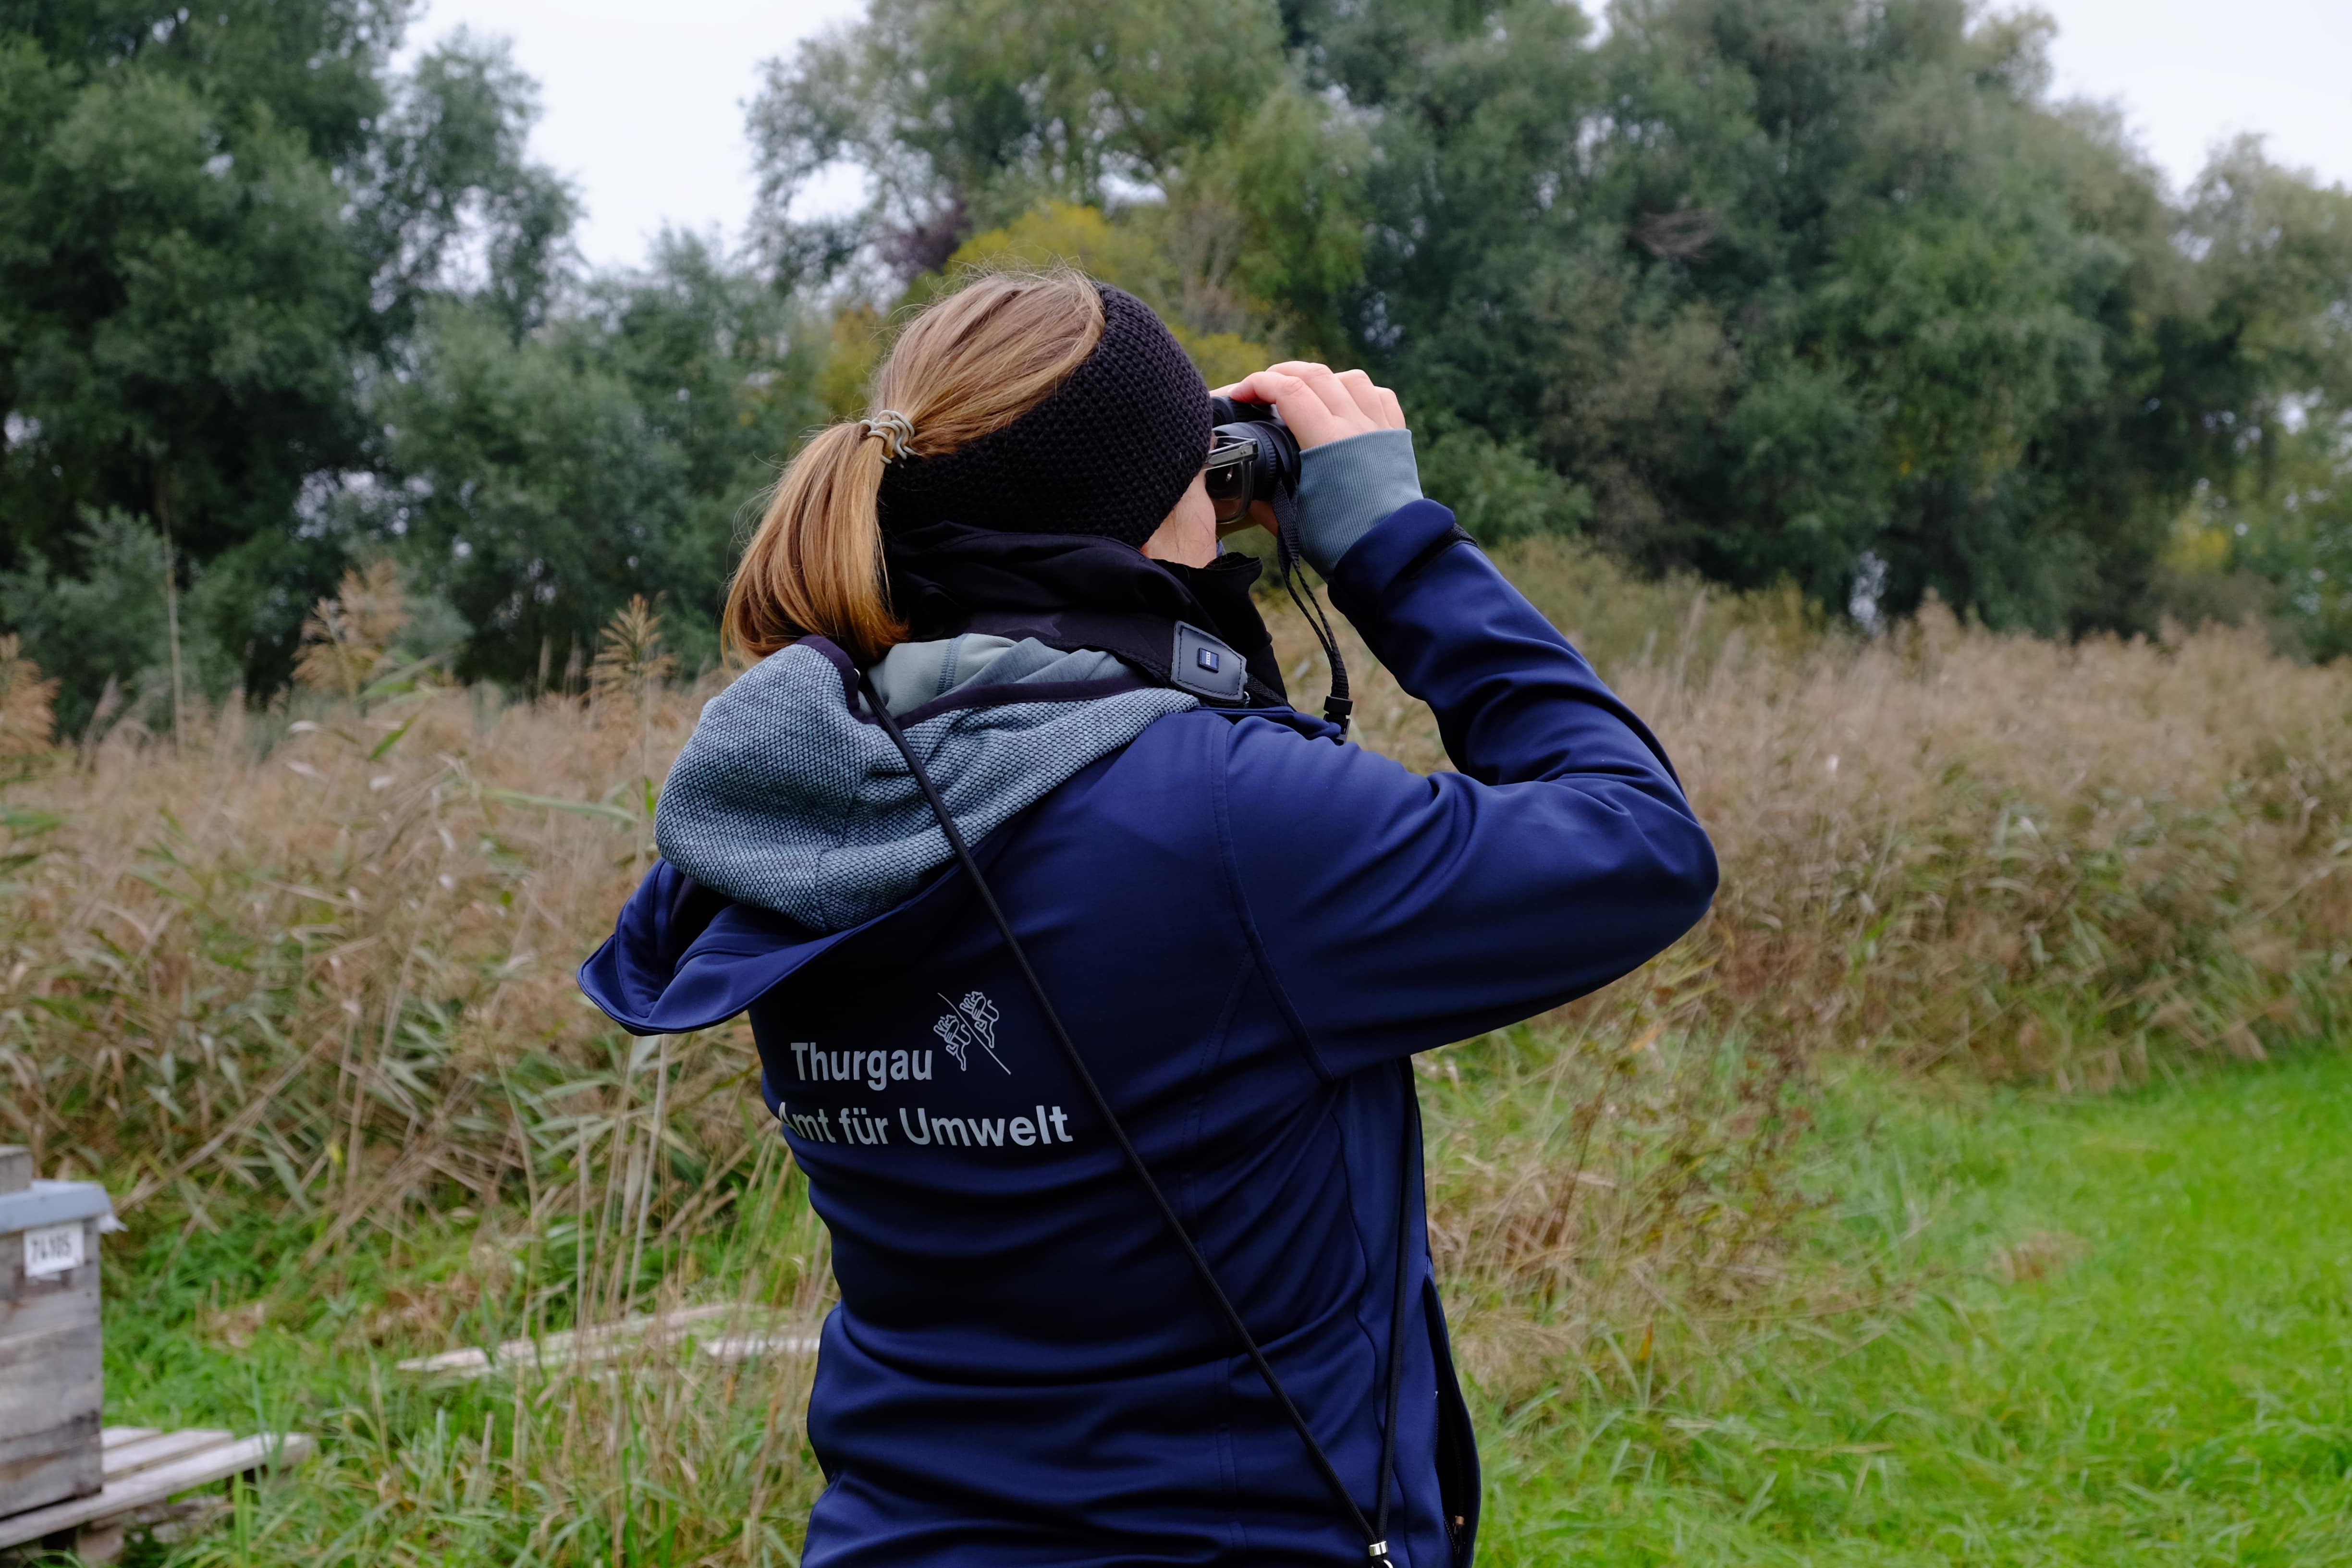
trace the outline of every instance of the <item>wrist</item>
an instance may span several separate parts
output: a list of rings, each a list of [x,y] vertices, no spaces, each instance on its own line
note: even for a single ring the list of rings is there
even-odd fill
[[[1308,563],[1328,579],[1343,555],[1373,527],[1402,507],[1423,499],[1409,429],[1378,429],[1307,448],[1302,452],[1297,499],[1300,544]]]

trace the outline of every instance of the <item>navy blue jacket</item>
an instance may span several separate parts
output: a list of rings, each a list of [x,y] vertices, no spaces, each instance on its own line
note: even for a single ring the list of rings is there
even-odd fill
[[[1369,1516],[1378,1465],[1384,1353],[1394,1331],[1406,1345],[1390,1539],[1399,1568],[1438,1568],[1465,1552],[1476,1509],[1475,1466],[1426,1250],[1412,1055],[1528,1017],[1617,978],[1674,941],[1705,911],[1717,881],[1713,853],[1654,738],[1433,502],[1398,510],[1350,548],[1332,574],[1332,596],[1404,688],[1431,704],[1457,773],[1419,776],[1295,712],[1193,710],[1160,719],[979,845],[983,868],[1109,1100]],[[1363,1550],[1093,1115],[963,875],[950,868],[887,915],[825,935],[710,893],[666,866],[650,875],[581,978],[598,1005],[635,1032],[686,1032],[750,1009],[766,1093],[831,1233],[841,1301],[824,1327],[807,1430],[830,1483],[808,1521],[809,1568],[955,1564],[1361,1563]],[[1399,1200],[1411,1210],[1409,1320],[1389,1321]]]

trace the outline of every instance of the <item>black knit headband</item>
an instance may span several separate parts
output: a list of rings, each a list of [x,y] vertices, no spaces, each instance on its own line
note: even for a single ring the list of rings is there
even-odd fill
[[[947,521],[1010,532],[1099,535],[1139,547],[1154,532],[1200,471],[1211,440],[1212,415],[1205,384],[1166,327],[1145,304],[1115,287],[1098,285],[1106,315],[1101,341],[1056,388],[1014,421],[948,454],[928,458],[908,455],[887,464],[878,497],[882,524],[893,533]]]

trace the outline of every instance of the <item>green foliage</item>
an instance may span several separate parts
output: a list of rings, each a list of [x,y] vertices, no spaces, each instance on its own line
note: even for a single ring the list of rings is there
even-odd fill
[[[2210,489],[2200,496],[2200,516],[2225,544],[2225,559],[2238,569],[2236,577],[2274,586],[2259,603],[2292,645],[2313,658],[2334,658],[2352,653],[2352,421],[2340,416],[2330,424],[2270,432],[2254,484],[2242,484],[2237,497]]]
[[[1258,0],[1216,0],[1212,5],[946,4],[940,0],[878,0],[859,21],[805,43],[792,58],[773,60],[750,114],[770,252],[781,278],[794,281],[866,248],[901,280],[940,268],[974,232],[1004,226],[1047,202],[1080,206],[1144,205],[1181,287],[1154,302],[1192,331],[1345,341],[1338,305],[1355,281],[1361,217],[1352,195],[1365,151],[1343,112],[1308,88],[1284,57],[1276,14]],[[846,160],[871,174],[874,193],[865,212],[846,226],[796,226],[788,216],[794,195],[819,169]]]
[[[1161,314],[1206,381],[1213,386],[1236,381],[1283,356],[1267,344],[1243,337],[1240,331],[1197,324],[1229,321],[1246,326],[1245,316],[1187,275],[1173,252],[1159,213],[1121,215],[1125,221],[1113,222],[1098,208],[1050,200],[1000,228],[984,231],[961,243],[938,272],[922,274],[908,289],[908,302],[925,301],[955,288],[972,270],[1073,267],[1137,295]]]
[[[2268,614],[2286,642],[2321,658],[2352,652],[2352,311],[2346,309],[2343,279],[2352,273],[2352,193],[2322,190],[2263,161],[2252,143],[2242,142],[2216,160],[2190,195],[2193,241],[2205,251],[2200,279],[2211,301],[2208,331],[2197,346],[2210,375],[2233,384],[2230,414],[2184,436],[2200,444],[2206,474],[2185,517],[2178,559],[2273,586],[2249,611]]]
[[[2039,142],[2058,133],[2038,105],[2038,37],[1992,26],[1969,31],[1960,7],[1928,1],[1861,12],[1812,0],[1684,1],[1619,8],[1605,43],[1589,47],[1580,16],[1547,5],[1507,5],[1482,20],[1401,5],[1339,23],[1334,77],[1383,104],[1368,299],[1391,340],[1386,356],[1410,393],[1533,449],[1594,493],[1594,531],[1633,559],[1756,584],[1789,574],[1818,598],[1839,605],[1865,550],[1891,562],[1895,603],[1906,606],[1928,585],[2000,623],[2061,626],[2080,596],[2046,569],[2071,559],[2062,519],[2036,502],[2029,450],[2054,413],[2096,393],[2099,342],[2075,304],[2096,290],[2114,248],[2077,231]]]
[[[530,89],[498,53],[460,39],[428,53],[404,80],[387,68],[406,8],[395,0],[227,0],[199,11],[91,3],[16,9],[0,21],[0,405],[8,423],[0,476],[0,566],[25,565],[31,552],[68,579],[94,569],[75,527],[88,512],[142,517],[190,563],[236,557],[229,578],[277,591],[215,604],[215,634],[264,689],[284,679],[308,600],[332,582],[341,553],[299,545],[301,496],[320,477],[367,466],[372,442],[360,395],[364,376],[396,349],[460,252],[478,243],[488,267],[478,290],[520,322],[545,294],[552,244],[568,222],[569,200],[551,177],[520,163]],[[59,666],[72,695],[89,700],[105,668]]]
[[[738,518],[818,410],[810,394],[819,357],[796,348],[797,308],[697,241],[667,238],[646,272],[578,280],[562,270],[572,197],[523,151],[536,91],[499,47],[457,35],[396,77],[389,64],[407,8],[393,0],[235,0],[193,19],[106,9],[0,23],[0,399],[8,431],[0,466],[0,616],[66,684],[61,712],[69,727],[92,711],[110,677],[130,686],[169,661],[161,604],[166,540],[183,594],[183,659],[216,695],[236,681],[267,692],[287,679],[308,612],[354,560],[394,553],[457,647],[437,648],[465,672],[526,685],[569,658],[635,593],[667,597],[674,636],[692,661],[715,656],[715,607]]]
[[[835,261],[857,248],[908,275],[933,266],[976,229],[1013,234],[1047,201],[1100,205],[1119,232],[1156,247],[1157,304],[1188,329],[1372,361],[1395,380],[1423,430],[1454,444],[1431,457],[1499,535],[1576,526],[1650,571],[1685,567],[1743,586],[1790,578],[1818,603],[1843,609],[1857,590],[1902,613],[1930,593],[1996,626],[2151,629],[2181,592],[2158,564],[2197,487],[2239,485],[2283,409],[2343,408],[2352,262],[2345,201],[2237,146],[2179,203],[2106,115],[2049,100],[2045,20],[1975,16],[1957,0],[1623,0],[1599,42],[1581,9],[1547,0],[1297,2],[1163,37],[1161,13],[1131,3],[1050,12],[1016,40],[992,8],[889,3],[774,67],[752,118],[770,202],[779,211],[816,167],[845,159],[874,176],[873,206],[825,241]],[[1489,483],[1471,472],[1488,450],[1513,454]],[[1253,40],[1278,23],[1284,54]]]
[[[1345,311],[1360,279],[1367,217],[1360,187],[1370,149],[1360,127],[1325,100],[1285,80],[1170,184],[1165,219],[1189,289],[1181,317],[1209,331],[1220,330],[1210,300],[1222,297],[1237,331],[1250,314],[1268,321],[1275,335],[1292,338],[1309,354],[1346,357],[1351,337]]]
[[[147,524],[117,510],[89,517],[71,537],[75,554],[90,564],[79,577],[58,574],[41,550],[28,547],[16,570],[0,572],[0,617],[22,637],[25,653],[45,670],[71,671],[80,679],[61,693],[55,714],[61,736],[79,736],[89,724],[110,681],[117,693],[106,719],[121,718],[126,710],[157,728],[169,726],[169,662],[163,589],[164,554],[162,541]],[[217,684],[231,672],[207,640],[192,638],[183,650],[196,667],[198,689]]]
[[[1465,529],[1488,546],[1524,537],[1575,533],[1582,528],[1593,510],[1591,494],[1516,446],[1501,445],[1475,426],[1447,429],[1420,447],[1419,468],[1424,491],[1445,500]]]
[[[1100,207],[1048,200],[1013,218],[1010,223],[978,233],[963,241],[935,273],[922,275],[909,288],[910,301],[926,303],[955,288],[966,269],[1037,269],[1067,265],[1133,293],[1160,308],[1172,300],[1182,281],[1160,235],[1139,221],[1114,223]]]
[[[762,206],[782,214],[800,184],[824,165],[849,157],[874,172],[877,188],[866,221],[893,234],[910,274],[938,265],[973,224],[1004,223],[1044,198],[1101,205],[1113,182],[1160,179],[1245,114],[1283,71],[1272,13],[1253,0],[1223,0],[1191,6],[1002,0],[950,5],[940,0],[877,0],[860,22],[806,42],[791,59],[772,61],[750,121],[762,172]]]
[[[203,13],[77,0],[0,18],[0,572],[96,585],[84,518],[132,518],[169,542],[192,660],[213,689],[275,689],[291,668],[305,612],[352,561],[388,552],[462,629],[462,668],[528,684],[639,591],[662,596],[688,659],[701,658],[740,514],[811,422],[856,412],[890,321],[974,264],[1074,260],[1151,300],[1215,382],[1286,354],[1369,363],[1404,396],[1433,490],[1488,541],[1575,531],[1645,573],[1796,591],[1869,626],[1936,597],[1997,628],[2156,630],[2165,618],[2268,616],[2285,643],[2323,657],[2351,648],[2352,200],[2236,143],[2175,197],[2108,113],[2050,99],[2046,19],[1983,14],[1956,0],[1617,0],[1605,33],[1557,0],[1219,0],[1201,5],[885,0],[771,64],[749,117],[762,192],[751,256],[738,261],[671,240],[643,274],[589,277],[569,269],[570,194],[524,153],[535,91],[499,48],[459,35],[394,72],[404,0],[229,0]],[[793,202],[815,174],[845,163],[867,175],[871,200],[851,218],[805,222]],[[88,713],[115,666],[58,663],[66,711]]]
[[[384,457],[398,480],[352,497],[353,515],[408,561],[420,584],[448,601],[470,628],[460,673],[529,685],[593,648],[597,630],[635,595],[666,597],[669,638],[691,668],[715,659],[718,595],[730,564],[738,513],[774,477],[772,465],[822,413],[813,399],[817,345],[800,347],[800,315],[784,300],[687,237],[666,236],[647,272],[598,280],[575,305],[517,342],[500,303],[443,306],[431,319],[408,374],[380,384],[372,406],[388,432]]]
[[[1821,602],[1841,606],[1869,560],[1884,563],[1887,606],[1907,610],[1928,590],[1993,624],[2056,631],[2154,624],[2150,576],[2177,514],[2200,479],[2220,479],[2247,460],[2242,431],[2281,398],[2342,384],[2342,304],[2352,293],[2342,201],[2235,148],[2179,208],[2109,121],[2046,101],[2045,23],[1971,19],[1951,0],[1906,0],[1859,11],[1824,0],[1659,0],[1617,6],[1606,42],[1588,47],[1580,16],[1543,4],[1471,12],[1398,4],[1316,17],[1334,82],[1380,111],[1361,331],[1412,398],[1518,442],[1593,493],[1593,531],[1633,560],[1756,585],[1787,574]]]
[[[502,44],[479,42],[463,32],[421,57],[410,79],[393,92],[366,169],[370,202],[356,215],[362,244],[377,261],[378,309],[393,330],[406,329],[425,302],[456,285],[475,296],[518,333],[541,319],[559,277],[559,252],[574,216],[572,196],[551,170],[527,163],[524,142],[536,111],[537,85],[512,65]],[[446,271],[454,257],[468,247],[478,247],[478,277],[454,280]]]

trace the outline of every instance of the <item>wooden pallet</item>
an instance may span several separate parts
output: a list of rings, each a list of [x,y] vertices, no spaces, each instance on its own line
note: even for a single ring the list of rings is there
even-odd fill
[[[101,1433],[103,1488],[95,1494],[0,1518],[0,1561],[10,1555],[8,1549],[28,1545],[75,1551],[88,1563],[110,1562],[120,1551],[127,1530],[147,1529],[168,1537],[228,1507],[228,1499],[221,1495],[175,1501],[179,1494],[269,1468],[288,1468],[308,1458],[316,1447],[308,1436],[265,1434],[241,1439],[226,1431],[108,1427]]]

